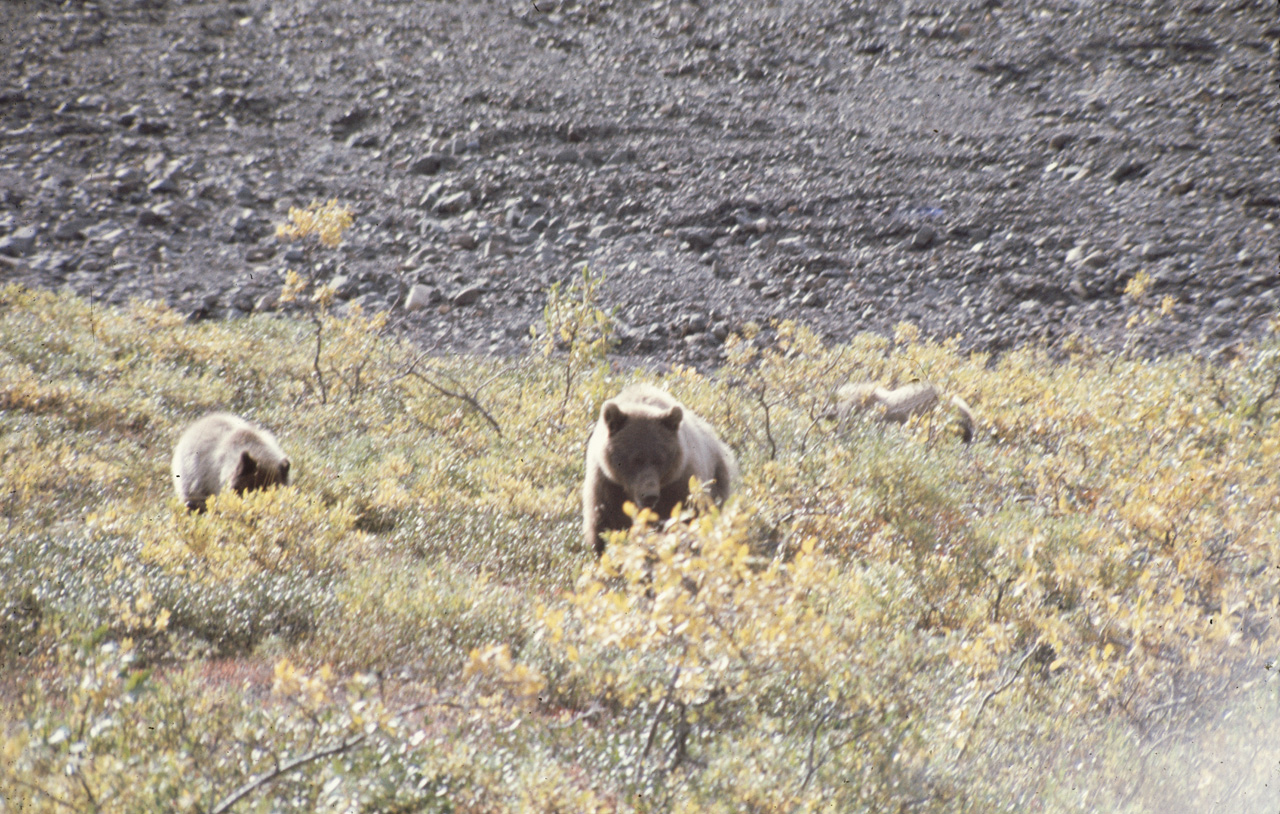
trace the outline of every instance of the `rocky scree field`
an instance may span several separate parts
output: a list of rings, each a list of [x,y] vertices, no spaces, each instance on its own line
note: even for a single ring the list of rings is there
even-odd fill
[[[746,323],[792,316],[833,340],[913,321],[930,337],[960,336],[962,348],[1001,351],[1038,337],[1055,347],[1076,333],[1111,348],[1128,341],[1155,355],[1185,348],[1209,354],[1259,334],[1278,301],[1277,25],[1272,2],[760,2],[478,0],[474,2],[25,0],[6,4],[0,37],[0,277],[118,304],[137,297],[163,300],[196,319],[273,309],[286,269],[335,284],[340,300],[393,311],[405,331],[427,347],[510,354],[524,344],[549,284],[571,278],[582,264],[606,276],[605,303],[617,307],[622,353],[652,361],[719,365],[726,337]],[[318,259],[276,241],[271,228],[292,207],[333,198],[355,209],[356,223],[339,255]],[[1138,271],[1171,309],[1157,332],[1125,332],[1132,306],[1122,293]]]

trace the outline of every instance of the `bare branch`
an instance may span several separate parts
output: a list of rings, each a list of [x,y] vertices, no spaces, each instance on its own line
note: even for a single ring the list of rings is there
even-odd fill
[[[210,814],[225,814],[240,801],[258,789],[280,777],[305,765],[320,759],[333,756],[348,751],[366,740],[366,735],[362,734],[358,736],[323,749],[312,752],[278,766],[273,770],[254,778],[230,795],[222,800],[211,810]]]
[[[637,760],[633,783],[638,785],[642,774],[644,762],[653,744],[658,725],[671,699],[677,682],[682,670],[683,664],[679,664],[676,668],[650,725],[645,745]]]
[[[593,703],[589,708],[572,716],[569,720],[558,724],[547,724],[548,728],[552,730],[561,730],[566,729],[574,725],[583,720],[590,718],[597,717],[606,710],[597,703]]]
[[[1273,382],[1269,392],[1259,397],[1253,404],[1251,410],[1251,417],[1255,418],[1259,417],[1265,404],[1280,393],[1280,373],[1278,373]]]
[[[494,417],[482,406],[477,398],[463,389],[456,380],[446,374],[440,374],[449,380],[458,390],[450,390],[418,370],[418,365],[431,353],[429,349],[418,354],[397,374],[388,380],[388,384],[408,376],[419,379],[443,395],[463,401],[472,407],[493,427],[498,437],[503,435],[501,427]],[[508,369],[503,369],[476,388],[476,393],[501,376]]]
[[[313,367],[316,379],[319,387],[322,404],[327,404],[327,388],[320,365],[322,334],[323,324],[319,317],[313,315],[317,331],[316,336],[316,347],[313,362]]]
[[[65,801],[35,784],[16,778],[10,777],[9,781],[18,786],[25,788],[42,796],[57,804],[73,811],[80,812],[80,808]]]
[[[973,724],[963,746],[955,759],[957,763],[963,758],[972,742],[974,733],[979,725],[981,717],[988,703],[1005,690],[1009,688],[1018,677],[1025,664],[1039,647],[1039,643],[1033,643],[1018,663],[1014,671],[997,687],[985,695],[974,717]]]
[[[775,460],[777,453],[777,447],[771,433],[770,406],[767,401],[765,393],[765,389],[762,387],[757,393],[759,402],[764,412],[764,428],[770,449],[770,460]]]
[[[479,413],[494,429],[498,436],[502,436],[501,426],[485,408],[481,405],[477,399],[468,393],[452,391],[444,387],[423,374],[416,371],[410,371],[409,374],[419,379],[435,390],[446,396],[464,401]]]
[[[822,713],[815,722],[810,734],[808,750],[806,761],[806,773],[800,788],[804,789],[808,787],[820,764],[815,764],[815,755],[817,736],[822,726],[833,714],[830,709]]]

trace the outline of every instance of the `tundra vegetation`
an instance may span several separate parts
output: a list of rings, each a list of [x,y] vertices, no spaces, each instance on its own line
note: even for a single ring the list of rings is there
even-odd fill
[[[616,534],[600,562],[579,542],[583,447],[601,402],[635,377],[609,363],[609,316],[596,301],[597,277],[553,290],[530,356],[517,360],[434,356],[397,342],[382,315],[332,312],[324,287],[292,274],[285,295],[308,303],[310,321],[265,317],[197,324],[153,303],[109,310],[71,296],[6,287],[0,298],[0,812],[984,811],[1274,811],[1280,777],[1280,335],[1212,363],[1184,356],[1150,360],[1077,346],[1061,359],[1029,346],[992,359],[921,339],[912,327],[830,348],[802,325],[747,326],[712,377],[686,368],[650,377],[706,418],[738,455],[743,476],[734,501],[680,526]],[[170,493],[166,466],[177,434],[194,416],[224,408],[271,427],[289,450],[297,477],[289,488],[212,497],[207,514],[189,514]],[[898,385],[919,378],[962,396],[979,416],[974,444],[963,446],[936,415],[902,425],[830,421],[834,389],[848,380]],[[1146,302],[1140,280],[1130,292],[1134,331],[1159,327],[1160,304]]]

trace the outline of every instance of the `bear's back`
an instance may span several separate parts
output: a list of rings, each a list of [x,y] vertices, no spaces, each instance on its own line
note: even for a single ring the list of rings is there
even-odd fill
[[[172,473],[175,490],[180,500],[193,508],[202,508],[206,499],[229,485],[238,491],[288,483],[289,461],[273,434],[233,414],[221,412],[204,416],[185,430],[175,448],[172,461]],[[245,453],[253,461],[252,469],[246,473],[240,463]]]

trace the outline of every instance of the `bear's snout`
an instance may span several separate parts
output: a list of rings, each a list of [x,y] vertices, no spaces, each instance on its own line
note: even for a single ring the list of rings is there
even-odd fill
[[[646,471],[634,480],[632,486],[632,499],[638,508],[647,509],[655,509],[659,502],[661,494],[661,484],[657,471]]]

